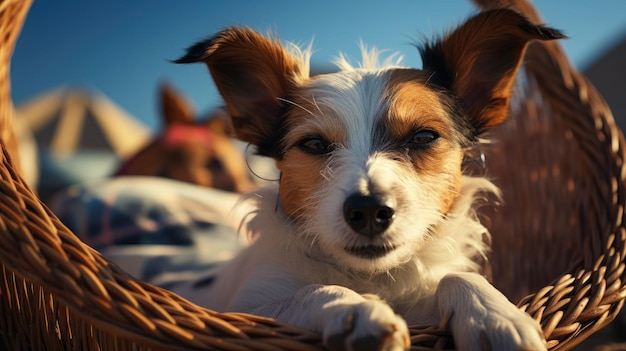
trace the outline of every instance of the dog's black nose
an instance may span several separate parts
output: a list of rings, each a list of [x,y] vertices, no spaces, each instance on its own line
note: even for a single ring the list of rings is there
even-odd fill
[[[386,230],[393,220],[395,212],[392,208],[383,203],[382,198],[372,195],[363,195],[356,193],[351,195],[345,200],[343,209],[344,213],[344,217],[349,226],[356,232],[369,237],[373,237],[380,234]]]

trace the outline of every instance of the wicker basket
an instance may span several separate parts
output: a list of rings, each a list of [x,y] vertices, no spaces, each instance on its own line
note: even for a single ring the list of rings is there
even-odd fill
[[[624,137],[614,123],[610,110],[596,91],[579,73],[575,72],[556,43],[535,43],[529,48],[510,122],[492,132],[493,145],[486,149],[488,173],[503,190],[505,204],[485,217],[493,234],[492,275],[494,283],[524,310],[540,320],[550,349],[569,349],[614,319],[626,297],[624,264],[626,230],[623,223],[625,199]],[[321,348],[319,335],[257,316],[216,312],[199,307],[170,292],[136,280],[77,239],[39,200],[23,181],[11,159],[11,153],[3,144],[0,171],[0,261],[2,268],[0,287],[0,346],[12,350],[79,350],[210,349],[239,350],[315,350]],[[9,130],[13,107],[9,98],[8,61],[30,0],[0,0],[0,54],[0,125],[3,133]],[[411,330],[413,350],[452,349],[453,345],[445,324],[438,326],[413,326]],[[515,1],[506,3],[538,21],[539,17],[527,3]],[[496,1],[478,1],[484,7],[494,6]]]

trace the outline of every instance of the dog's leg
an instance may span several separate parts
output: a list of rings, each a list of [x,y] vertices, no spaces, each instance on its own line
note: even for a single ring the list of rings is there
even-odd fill
[[[507,298],[481,276],[474,273],[453,273],[443,278],[437,289],[437,302],[442,316],[452,313],[451,326],[456,346],[460,350],[546,350],[546,346],[542,331],[538,322],[512,304]]]
[[[323,337],[324,344],[331,350],[403,350],[409,348],[410,338],[406,322],[391,309],[389,305],[374,297],[366,297],[342,286],[314,285],[308,285],[289,297],[257,309],[252,313],[271,317],[282,322],[321,332]]]

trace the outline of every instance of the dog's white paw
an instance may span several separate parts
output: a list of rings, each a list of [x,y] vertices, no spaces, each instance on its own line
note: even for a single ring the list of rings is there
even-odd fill
[[[530,350],[535,351],[546,350],[546,343],[539,323],[515,306],[483,277],[474,273],[453,273],[446,276],[440,281],[437,291],[439,308],[443,316],[452,313],[451,327],[454,340],[458,350],[469,351],[487,350],[512,351]]]
[[[537,351],[546,350],[546,343],[539,323],[511,304],[507,306],[502,306],[497,310],[484,311],[484,314],[471,315],[467,316],[457,315],[453,316],[453,333],[457,349],[467,351],[489,350],[516,351],[527,350]]]
[[[380,301],[372,300],[368,300],[349,306],[344,306],[333,320],[328,322],[323,331],[324,344],[331,350],[370,351],[379,350],[392,351],[409,349],[410,341],[408,328],[404,319],[394,313],[388,305]]]

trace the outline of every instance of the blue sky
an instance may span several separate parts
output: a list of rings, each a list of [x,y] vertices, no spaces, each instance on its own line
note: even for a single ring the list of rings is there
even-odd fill
[[[35,0],[18,41],[12,62],[12,96],[17,105],[59,86],[84,87],[102,92],[149,127],[155,129],[160,127],[157,103],[157,86],[162,81],[169,81],[190,98],[199,114],[219,104],[220,100],[204,64],[176,65],[167,61],[180,57],[187,46],[227,26],[246,25],[264,32],[271,29],[279,34],[281,39],[303,44],[314,40],[313,64],[327,64],[339,51],[358,59],[358,42],[400,52],[405,58],[405,64],[420,67],[419,55],[412,44],[424,36],[428,38],[454,26],[476,10],[468,1],[455,0],[437,1],[364,0],[360,1],[271,1],[239,0],[222,1],[194,0]],[[626,35],[626,0],[583,1],[536,0],[536,4],[550,26],[563,30],[570,38],[563,43],[573,62],[582,69],[598,55],[607,50],[614,41]]]

